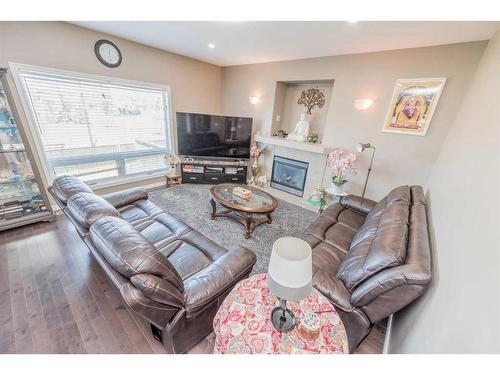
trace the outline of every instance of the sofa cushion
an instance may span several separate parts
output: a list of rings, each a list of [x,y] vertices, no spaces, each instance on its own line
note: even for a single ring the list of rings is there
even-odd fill
[[[66,175],[58,176],[53,182],[52,186],[52,190],[54,194],[62,203],[67,204],[67,201],[74,195],[81,192],[92,193],[92,189],[86,184],[82,181],[75,177]]]
[[[90,237],[95,247],[111,265],[114,268],[123,275],[128,278],[138,274],[149,274],[154,275],[166,280],[179,290],[183,291],[183,283],[181,278],[175,269],[165,256],[164,256],[135,228],[130,224],[120,217],[102,217],[90,226]]]
[[[140,187],[132,188],[115,192],[109,193],[102,196],[103,198],[116,208],[120,208],[131,204],[137,201],[142,200],[148,199],[148,193],[145,188]]]
[[[346,253],[349,249],[352,239],[364,222],[365,215],[344,207],[340,203],[335,203],[327,208],[318,219],[313,222],[304,232],[304,236],[312,236],[337,248]]]
[[[409,186],[401,186],[392,190],[389,194],[376,204],[368,214],[366,220],[371,220],[381,215],[385,208],[389,206],[395,202],[402,201],[407,202],[409,206],[411,201],[410,190]]]
[[[359,285],[368,278],[385,269],[403,264],[405,260],[408,234],[409,200],[409,187],[404,187],[396,188],[374,208],[367,216],[365,222],[352,240],[349,251],[342,261],[338,269],[337,275],[351,292]]]
[[[79,193],[72,196],[67,203],[68,211],[78,224],[86,228],[90,228],[91,225],[100,218],[104,216],[110,216],[119,217],[119,212],[108,202],[99,196],[93,193]]]

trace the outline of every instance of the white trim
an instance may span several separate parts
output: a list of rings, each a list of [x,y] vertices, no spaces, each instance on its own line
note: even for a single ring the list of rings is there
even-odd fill
[[[260,142],[265,144],[278,146],[293,149],[314,153],[323,154],[327,154],[335,147],[322,144],[315,144],[306,142],[294,141],[279,137],[275,136],[266,136],[258,134],[254,134],[254,139],[256,142]]]
[[[28,124],[28,129],[34,144],[34,150],[41,162],[41,169],[43,170],[43,174],[46,180],[44,182],[46,186],[50,186],[54,176],[48,167],[48,161],[46,157],[41,139],[38,131],[37,130],[37,124],[36,117],[29,102],[29,95],[24,85],[20,76],[20,70],[24,65],[12,63],[9,63],[9,68],[21,102],[22,109],[26,116]]]
[[[9,62],[9,68],[22,105],[23,110],[27,117],[29,132],[34,143],[35,151],[40,159],[46,185],[50,186],[55,177],[49,165],[38,128],[38,124],[36,116],[30,103],[30,97],[26,85],[21,77],[22,72],[31,72],[48,76],[52,75],[57,77],[66,76],[69,78],[79,79],[89,81],[104,82],[111,84],[139,88],[159,90],[163,92],[164,115],[166,128],[166,135],[170,152],[174,152],[174,138],[170,86],[168,85],[150,83],[125,79],[57,69],[36,66],[24,64]],[[96,183],[93,188],[98,189],[130,183],[162,176],[163,172],[152,174],[142,174],[138,177],[123,177],[118,180],[108,182]]]
[[[165,178],[166,174],[164,171],[159,173],[151,174],[147,175],[141,174],[143,175],[133,176],[126,179],[122,179],[100,183],[91,184],[93,183],[87,183],[91,188],[93,190],[99,190],[108,188],[113,187],[117,187],[122,185],[149,180],[157,178]]]
[[[26,64],[12,62],[8,62],[9,69],[17,74],[21,71],[33,71],[37,73],[42,73],[48,75],[52,74],[57,76],[66,75],[66,76],[84,79],[91,81],[118,83],[129,86],[134,86],[140,88],[154,88],[168,91],[170,94],[170,85],[159,84],[148,82],[138,81],[115,77],[105,76],[59,69],[49,68]]]
[[[392,332],[393,316],[395,315],[391,314],[388,319],[385,336],[384,338],[384,342],[382,354],[389,354],[390,341],[390,337]]]

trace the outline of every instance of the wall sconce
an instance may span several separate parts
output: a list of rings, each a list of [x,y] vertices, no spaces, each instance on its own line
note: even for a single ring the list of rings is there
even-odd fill
[[[249,102],[254,105],[259,103],[261,99],[259,96],[250,96],[249,98]]]
[[[369,99],[356,99],[358,100],[354,100],[354,104],[355,108],[361,111],[367,110],[368,109],[373,105],[374,101],[375,100]]]

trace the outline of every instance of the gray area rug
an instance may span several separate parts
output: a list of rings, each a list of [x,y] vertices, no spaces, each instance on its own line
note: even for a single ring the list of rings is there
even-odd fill
[[[278,199],[278,207],[272,215],[272,224],[263,224],[255,229],[250,239],[244,239],[244,227],[228,218],[222,218],[210,219],[211,208],[209,191],[210,185],[186,184],[169,188],[159,189],[151,192],[149,196],[152,202],[227,249],[245,246],[257,254],[257,261],[252,273],[267,273],[267,268],[274,240],[286,236],[299,236],[302,232],[317,216],[314,212]]]

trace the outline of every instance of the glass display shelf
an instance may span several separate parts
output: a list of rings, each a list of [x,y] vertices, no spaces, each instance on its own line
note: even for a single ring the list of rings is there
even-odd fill
[[[45,192],[40,191],[38,176],[30,162],[26,148],[16,122],[3,85],[6,81],[2,80],[0,84],[0,230],[3,230],[43,220],[53,219],[52,210],[47,205],[48,200]],[[5,74],[5,70],[0,69],[0,77]]]
[[[4,153],[19,152],[26,152],[26,151],[23,145],[15,145],[8,147],[5,146],[5,145],[1,145],[3,146],[0,146],[0,153]]]

